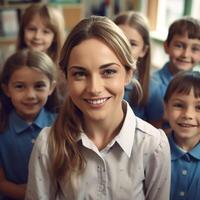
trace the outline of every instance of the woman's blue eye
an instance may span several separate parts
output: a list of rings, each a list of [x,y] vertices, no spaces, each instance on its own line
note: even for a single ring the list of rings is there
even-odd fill
[[[76,78],[77,79],[84,79],[87,75],[85,71],[76,71],[72,73],[72,76]]]
[[[103,73],[104,75],[109,76],[110,76],[116,73],[116,70],[112,69],[106,69]]]

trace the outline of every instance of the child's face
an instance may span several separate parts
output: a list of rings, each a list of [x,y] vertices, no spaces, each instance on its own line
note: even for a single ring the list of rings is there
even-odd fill
[[[36,116],[41,109],[46,103],[49,95],[53,92],[55,85],[55,83],[51,84],[49,78],[43,73],[40,70],[31,68],[25,66],[13,72],[13,73],[11,77],[7,86],[4,86],[4,90],[7,96],[10,97],[12,103],[15,108],[17,113],[25,120],[30,122],[33,121]]]
[[[167,104],[165,104],[165,112],[168,120],[172,129],[175,133],[175,138],[177,143],[181,146],[180,144],[184,141],[193,146],[194,146],[199,142],[200,138],[200,98],[195,98],[194,94],[192,89],[188,95],[184,94],[174,93],[169,100]]]
[[[121,63],[112,50],[106,45],[102,42],[96,39],[88,39],[73,48],[70,55],[68,67],[67,72],[67,80],[68,92],[74,104],[83,112],[84,118],[90,120],[94,121],[105,120],[105,119],[110,120],[114,118],[117,119],[121,118],[123,116],[122,109],[122,101],[124,94],[124,87],[129,81],[132,76],[132,70],[128,73],[125,68]]]
[[[196,65],[200,63],[200,40],[198,39],[190,39],[187,34],[183,35],[177,35],[176,33],[172,39],[169,45],[169,47],[165,42],[165,50],[168,55],[169,55],[170,61],[170,66],[169,64],[170,69],[172,72],[174,74],[180,71],[186,71],[191,69]]]
[[[24,40],[28,48],[39,51],[46,52],[51,46],[54,38],[54,34],[53,31],[48,28],[44,25],[42,20],[40,16],[39,15],[35,15],[30,23],[25,27],[24,34]]]
[[[145,56],[148,47],[145,46],[143,39],[139,32],[135,29],[131,27],[128,25],[119,25],[119,26],[122,30],[128,39],[131,45],[132,54],[135,59],[141,58]]]

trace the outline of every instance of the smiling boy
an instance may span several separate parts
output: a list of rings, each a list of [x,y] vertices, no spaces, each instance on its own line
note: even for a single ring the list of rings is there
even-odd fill
[[[163,126],[164,121],[163,112],[163,98],[168,85],[171,80],[174,76],[176,74],[181,71],[185,71],[192,70],[194,66],[198,65],[200,62],[200,22],[196,19],[187,16],[173,22],[169,28],[168,36],[164,43],[164,47],[165,51],[169,56],[169,60],[164,66],[164,67],[154,73],[151,78],[150,85],[149,99],[145,110],[146,110],[147,119],[150,123],[159,128]]]
[[[200,151],[200,86],[200,72],[190,71],[177,74],[174,78],[169,84],[169,86],[164,97],[164,102],[165,114],[167,118],[172,129],[168,136],[171,150],[171,185],[170,200],[199,200],[200,194]]]

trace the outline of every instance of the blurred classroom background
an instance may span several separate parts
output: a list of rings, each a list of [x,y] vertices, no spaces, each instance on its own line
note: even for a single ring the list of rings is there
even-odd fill
[[[70,31],[73,26],[81,19],[90,15],[104,15],[109,17],[112,19],[120,12],[124,11],[131,10],[139,11],[146,15],[148,19],[150,24],[152,44],[152,67],[155,69],[161,67],[167,60],[167,56],[164,51],[162,45],[166,37],[168,28],[171,23],[176,19],[182,17],[180,16],[189,15],[200,19],[200,1],[198,0],[0,0],[0,65],[11,54],[15,51],[16,43],[16,37],[18,30],[21,15],[26,7],[33,3],[47,3],[58,8],[63,13],[65,20],[66,32]]]

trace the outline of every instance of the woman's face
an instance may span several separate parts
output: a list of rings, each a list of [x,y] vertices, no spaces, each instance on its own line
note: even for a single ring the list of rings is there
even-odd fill
[[[82,111],[84,118],[94,121],[109,119],[121,117],[122,111],[122,101],[124,94],[124,88],[126,84],[128,84],[130,77],[132,77],[132,69],[128,73],[125,68],[116,56],[114,52],[104,43],[97,39],[93,38],[84,41],[79,44],[72,49],[69,60],[67,72],[67,83],[69,95],[74,104]]]
[[[131,45],[132,54],[135,59],[136,59],[144,57],[147,51],[147,47],[145,45],[142,37],[138,31],[132,27],[131,27],[128,25],[118,25],[122,30],[128,39]]]

